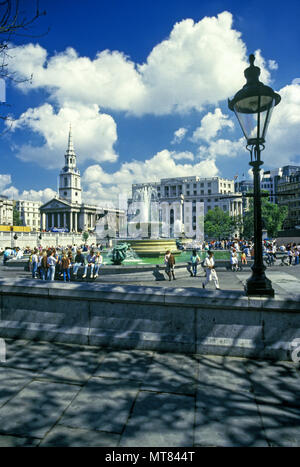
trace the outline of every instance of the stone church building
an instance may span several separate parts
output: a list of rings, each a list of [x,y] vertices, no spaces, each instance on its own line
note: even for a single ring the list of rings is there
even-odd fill
[[[47,202],[40,207],[41,217],[41,230],[49,231],[54,228],[63,228],[71,232],[94,231],[97,221],[107,215],[110,211],[114,211],[117,215],[121,214],[115,209],[105,208],[101,208],[91,205],[82,202],[82,193],[80,172],[76,165],[76,156],[73,145],[71,125],[70,127],[67,150],[65,156],[65,164],[59,175],[59,187],[58,196]]]

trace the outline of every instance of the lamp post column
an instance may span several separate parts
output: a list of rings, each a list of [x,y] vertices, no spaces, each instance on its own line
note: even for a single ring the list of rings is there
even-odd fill
[[[250,164],[253,168],[254,192],[253,206],[254,208],[254,263],[252,267],[252,276],[247,280],[246,287],[246,292],[250,295],[255,294],[259,295],[260,291],[263,296],[264,295],[274,296],[274,292],[271,281],[266,276],[264,272],[266,268],[263,262],[262,232],[262,220],[261,201],[260,178],[260,167],[263,163],[260,158],[260,153],[261,151],[259,145],[256,145],[254,149],[255,153],[255,160],[250,161]]]

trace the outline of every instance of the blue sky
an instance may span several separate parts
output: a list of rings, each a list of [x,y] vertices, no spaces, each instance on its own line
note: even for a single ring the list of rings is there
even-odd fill
[[[265,169],[300,162],[300,80],[299,57],[300,30],[299,21],[300,5],[297,0],[277,1],[238,1],[162,0],[144,1],[40,0],[41,7],[46,9],[48,15],[39,19],[30,33],[33,37],[15,37],[9,60],[10,70],[23,80],[33,75],[31,82],[7,83],[7,101],[14,123],[1,138],[0,192],[14,198],[28,198],[45,201],[54,195],[59,171],[63,165],[69,126],[72,122],[74,143],[86,201],[101,204],[115,202],[119,192],[129,192],[131,184],[168,177],[193,175],[233,177],[237,174],[248,178],[248,153],[235,117],[227,108],[227,101],[244,83],[243,71],[250,53],[256,53],[256,64],[262,68],[261,80],[281,94],[282,102],[275,108],[263,157]]]

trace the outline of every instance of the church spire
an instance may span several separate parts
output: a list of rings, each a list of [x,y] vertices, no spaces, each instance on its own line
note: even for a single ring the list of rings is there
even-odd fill
[[[68,144],[67,153],[69,155],[75,156],[75,152],[73,144],[72,131],[72,126],[70,122],[69,133],[68,140]]]
[[[65,155],[65,167],[72,170],[76,170],[76,156],[73,144],[72,131],[72,127],[70,123],[68,142],[68,146]]]

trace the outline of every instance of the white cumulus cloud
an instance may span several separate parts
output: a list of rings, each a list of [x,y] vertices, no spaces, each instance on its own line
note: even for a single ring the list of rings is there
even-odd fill
[[[29,90],[39,88],[47,90],[51,99],[63,107],[72,103],[87,106],[96,104],[102,108],[126,112],[137,115],[148,113],[159,115],[177,112],[183,113],[195,109],[201,111],[207,103],[214,104],[231,96],[240,88],[244,81],[243,72],[247,65],[246,47],[241,38],[241,33],[233,28],[233,18],[231,13],[225,11],[213,17],[205,17],[197,22],[188,18],[175,24],[168,38],[156,45],[143,64],[136,64],[120,51],[103,50],[97,53],[94,59],[80,56],[72,47],[49,57],[47,51],[39,45],[28,44],[14,48],[9,64],[10,70],[25,78],[33,75],[32,81],[19,84],[20,89]],[[268,81],[270,76],[261,53],[257,50],[257,64],[262,67],[262,78]]]
[[[113,147],[117,139],[117,133],[115,121],[110,115],[100,113],[97,105],[90,106],[76,105],[78,106],[71,105],[60,108],[57,113],[51,104],[47,103],[39,107],[35,108],[30,108],[26,111],[13,123],[12,130],[19,128],[30,130],[43,138],[44,143],[41,145],[35,145],[28,143],[15,147],[16,156],[23,161],[34,162],[44,167],[53,168],[62,168],[64,161],[64,155],[67,148],[68,135],[70,122],[72,124],[74,145],[79,164],[87,160],[91,160],[99,162],[107,161],[114,162],[118,159]]]
[[[211,177],[219,174],[218,169],[213,159],[209,159],[195,163],[176,163],[176,153],[167,150],[163,150],[154,155],[153,157],[144,161],[136,161],[126,162],[121,165],[120,169],[113,173],[108,173],[103,170],[101,166],[96,164],[88,167],[84,172],[82,178],[85,199],[97,203],[116,202],[120,193],[131,196],[131,185],[134,183],[153,182],[158,181],[162,178],[182,177],[194,174],[203,177]]]
[[[234,123],[227,117],[229,116],[223,114],[220,108],[216,108],[214,112],[215,113],[209,112],[202,118],[200,127],[199,127],[194,131],[190,141],[197,142],[203,140],[208,142],[217,136],[217,135],[222,129],[227,127],[231,129],[234,128]]]
[[[181,142],[185,136],[188,130],[186,128],[182,128],[182,127],[180,128],[174,132],[174,136],[172,142],[171,140],[171,144],[177,144],[181,143]]]

